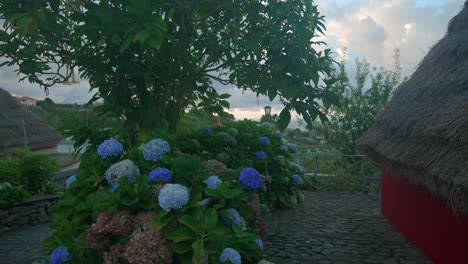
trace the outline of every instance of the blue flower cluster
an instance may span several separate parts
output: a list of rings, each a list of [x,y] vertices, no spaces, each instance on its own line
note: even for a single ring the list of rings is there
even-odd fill
[[[300,164],[300,160],[296,158],[295,160],[294,158],[294,163],[299,164]]]
[[[66,181],[66,187],[67,189],[71,188],[71,184],[75,182],[77,180],[77,176],[75,175],[73,175],[69,177]]]
[[[298,152],[298,149],[296,145],[292,143],[289,143],[288,146],[289,150],[294,153]]]
[[[269,128],[273,127],[272,126],[271,123],[267,122],[263,122],[262,125],[263,126]]]
[[[169,211],[172,209],[176,210],[181,208],[188,203],[189,199],[189,193],[188,188],[184,186],[179,184],[166,184],[160,191],[158,198],[159,204],[165,211]]]
[[[264,145],[265,146],[269,146],[270,142],[270,139],[268,137],[264,136],[262,137],[260,137],[259,140],[260,144]]]
[[[278,130],[276,133],[275,131],[275,136],[281,139],[283,138],[283,136]]]
[[[203,129],[203,134],[204,134],[208,136],[212,135],[212,133],[213,133],[211,129],[207,128]]]
[[[120,186],[118,183],[114,182],[115,183],[112,183],[111,187],[112,185],[112,187],[110,191],[110,192],[114,193]]]
[[[67,262],[71,260],[71,255],[67,248],[64,246],[59,246],[52,252],[49,260],[49,264],[62,264]]]
[[[167,183],[172,182],[173,178],[171,171],[166,168],[157,168],[155,169],[149,173],[148,177],[149,181],[154,182],[159,180],[163,181]]]
[[[218,187],[217,185],[220,183],[222,183],[222,179],[221,181],[218,176],[211,176],[206,180],[203,182],[206,183],[208,188],[211,189],[217,189]]]
[[[296,174],[293,174],[292,178],[295,183],[303,185],[301,184],[304,184],[303,180],[300,175]]]
[[[153,139],[146,144],[145,145],[143,151],[143,155],[145,160],[152,161],[156,161],[161,160],[164,156],[165,154],[169,153],[171,149],[169,143],[161,138],[156,138],[158,139]]]
[[[124,149],[123,145],[118,141],[114,139],[108,139],[110,140],[106,140],[103,142],[98,146],[97,151],[98,155],[102,158],[112,157],[116,157],[123,153]]]
[[[283,145],[282,146],[281,145],[279,149],[281,150],[279,151],[287,151],[288,150],[287,146]]]
[[[241,264],[242,262],[240,254],[234,249],[230,248],[225,248],[222,252],[220,256],[219,261],[222,263],[226,263],[228,260],[229,262],[227,263],[234,264]]]
[[[240,182],[244,185],[250,190],[254,190],[258,188],[262,185],[262,180],[261,175],[258,171],[253,168],[244,168],[241,172],[239,178]]]
[[[234,225],[241,225],[242,221],[241,217],[237,210],[233,208],[229,208],[231,209],[227,209],[226,213],[221,215],[221,217],[225,224],[229,226]]]
[[[256,239],[255,242],[263,252],[264,248],[263,241],[260,239]]]
[[[263,160],[267,158],[267,154],[263,151],[258,151],[255,153],[256,157],[260,160]]]
[[[109,184],[113,185],[113,184],[117,182],[119,178],[124,177],[126,177],[132,180],[140,175],[140,169],[130,160],[126,159],[114,164],[105,172],[105,176]]]

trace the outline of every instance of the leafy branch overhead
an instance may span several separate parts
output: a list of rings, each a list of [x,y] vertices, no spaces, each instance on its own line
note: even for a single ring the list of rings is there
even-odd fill
[[[151,1],[140,0],[118,1],[80,1],[76,0],[10,1],[0,2],[0,18],[5,19],[4,30],[0,32],[0,56],[7,58],[3,65],[18,66],[17,72],[29,81],[38,84],[46,90],[55,84],[67,81],[75,68],[83,78],[88,79],[92,89],[98,92],[92,101],[103,99],[105,107],[100,110],[111,113],[121,119],[122,126],[130,136],[141,130],[164,129],[176,129],[181,114],[186,107],[201,104],[206,106],[215,101],[219,106],[209,111],[219,111],[219,107],[229,107],[226,101],[214,91],[213,83],[229,84],[267,96],[271,99],[279,98],[286,108],[279,116],[279,128],[285,128],[289,122],[289,111],[294,110],[310,123],[318,116],[324,119],[317,101],[334,102],[321,79],[327,79],[331,68],[330,50],[318,46],[325,46],[324,42],[317,40],[318,34],[324,34],[324,20],[313,3],[307,0],[289,1],[224,0],[200,1],[179,0]],[[221,100],[215,100],[212,95],[219,96]]]

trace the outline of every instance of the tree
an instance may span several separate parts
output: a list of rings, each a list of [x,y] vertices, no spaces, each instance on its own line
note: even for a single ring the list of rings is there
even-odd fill
[[[393,92],[401,82],[401,69],[399,57],[399,50],[396,50],[394,56],[394,70],[387,70],[383,68],[371,67],[365,58],[355,60],[356,72],[354,83],[350,80],[344,61],[339,62],[338,68],[334,70],[332,74],[337,80],[330,89],[338,95],[340,102],[337,107],[333,106],[328,108],[328,116],[329,122],[310,126],[321,131],[329,142],[334,144],[337,150],[344,154],[353,155],[358,153],[356,142],[358,138],[373,125],[378,112],[382,110],[391,97]]]
[[[330,50],[318,51],[314,49],[325,42],[315,40],[318,34],[325,30],[324,17],[319,14],[317,6],[308,0],[285,1],[275,0],[264,1],[250,0],[241,1],[229,0],[162,0],[156,1],[134,0],[104,0],[100,1],[78,0],[27,0],[21,1],[8,0],[0,2],[0,18],[5,19],[4,30],[0,30],[0,55],[7,60],[0,65],[18,66],[17,72],[30,82],[39,84],[46,92],[55,84],[69,81],[76,68],[82,77],[88,79],[92,90],[97,91],[91,102],[101,99],[105,102],[99,109],[119,119],[125,136],[135,142],[138,132],[159,129],[175,130],[181,115],[188,106],[211,106],[210,112],[229,107],[228,94],[218,94],[213,86],[213,81],[235,85],[239,88],[266,95],[271,99],[278,97],[285,106],[279,117],[278,127],[284,129],[290,121],[290,111],[294,110],[309,123],[317,117],[325,118],[316,100],[331,97],[331,91],[319,83],[320,77],[327,78],[331,67]]]

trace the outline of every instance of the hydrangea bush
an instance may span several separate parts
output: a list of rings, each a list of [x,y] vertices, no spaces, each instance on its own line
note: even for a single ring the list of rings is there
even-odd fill
[[[103,155],[102,146],[110,145],[108,139],[97,143],[82,156],[80,169],[55,207],[54,233],[45,243],[52,249],[66,249],[63,259],[73,263],[258,263],[262,258],[263,244],[262,239],[267,230],[263,215],[270,209],[279,206],[292,207],[304,199],[302,190],[304,182],[299,165],[293,162],[290,147],[280,151],[280,147],[287,145],[272,129],[252,121],[234,122],[228,126],[206,129],[193,133],[180,133],[172,135],[147,135],[140,137],[140,142],[133,147],[120,150],[118,155]],[[54,252],[46,261],[51,261],[57,258]]]

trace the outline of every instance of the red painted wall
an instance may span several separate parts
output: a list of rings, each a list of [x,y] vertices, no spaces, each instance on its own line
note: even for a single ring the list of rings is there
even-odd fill
[[[437,263],[457,264],[468,263],[468,215],[458,216],[453,213],[444,200],[433,197],[429,191],[423,188],[409,184],[402,179],[394,176],[384,168],[382,171],[382,211],[393,223],[400,231],[404,235],[425,253],[429,257]]]

